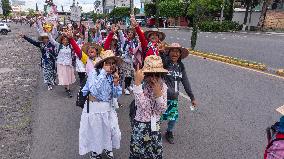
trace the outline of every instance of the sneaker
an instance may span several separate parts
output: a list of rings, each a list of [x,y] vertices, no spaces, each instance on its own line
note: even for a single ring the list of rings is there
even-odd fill
[[[51,85],[48,86],[48,91],[53,89]]]
[[[112,151],[107,151],[105,152],[106,156],[106,159],[114,159],[114,156]]]
[[[101,155],[94,152],[91,152],[90,155],[90,159],[102,159],[102,156]]]
[[[73,96],[70,90],[67,90],[67,91],[69,98],[72,98]]]
[[[125,89],[125,95],[130,95],[130,91],[127,89]]]
[[[167,131],[165,135],[166,139],[170,144],[174,144],[174,137],[172,132]]]

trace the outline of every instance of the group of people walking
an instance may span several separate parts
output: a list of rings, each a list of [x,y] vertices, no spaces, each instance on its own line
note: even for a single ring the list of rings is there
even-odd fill
[[[134,93],[134,100],[130,106],[132,106],[130,115],[132,131],[130,142],[130,150],[129,159],[162,159],[163,150],[162,141],[162,134],[160,126],[162,121],[168,121],[168,127],[165,134],[166,139],[169,143],[174,144],[174,138],[173,131],[179,115],[179,106],[178,102],[179,92],[179,86],[181,82],[187,94],[190,98],[193,106],[197,106],[186,72],[186,68],[182,61],[189,54],[188,50],[176,43],[166,46],[164,42],[166,35],[158,30],[155,29],[143,32],[134,17],[135,16],[131,16],[131,27],[127,29],[121,29],[120,24],[114,24],[109,28],[104,26],[98,21],[93,25],[69,25],[61,27],[54,26],[50,32],[46,33],[45,29],[41,23],[41,19],[38,20],[37,25],[39,33],[39,40],[34,40],[26,35],[20,35],[26,40],[41,50],[41,64],[43,72],[43,78],[48,90],[52,90],[58,78],[58,85],[64,86],[64,90],[69,98],[73,96],[69,86],[75,83],[75,70],[78,72],[81,96],[78,95],[77,100],[83,100],[84,104],[80,122],[79,135],[79,154],[84,155],[90,152],[90,158],[95,159],[101,159],[103,152],[109,159],[114,158],[113,149],[120,149],[121,133],[118,121],[119,117],[116,111],[119,107],[117,99],[123,94],[128,95]]]

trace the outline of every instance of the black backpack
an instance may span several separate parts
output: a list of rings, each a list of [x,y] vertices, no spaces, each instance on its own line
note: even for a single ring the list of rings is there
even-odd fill
[[[78,94],[77,93],[76,106],[77,106],[83,109],[86,102],[87,100],[87,113],[89,113],[89,96],[90,92],[88,92],[86,96],[84,96],[82,90],[85,85],[87,81],[87,76],[86,76],[80,87]],[[97,74],[99,74],[99,70],[95,70],[97,71]]]
[[[137,106],[135,104],[135,100],[133,100],[129,106],[129,111],[130,109],[129,114],[130,121],[133,121],[136,115]]]

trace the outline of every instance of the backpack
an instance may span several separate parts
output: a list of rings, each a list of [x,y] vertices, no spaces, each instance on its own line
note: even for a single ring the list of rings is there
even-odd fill
[[[77,106],[83,109],[86,102],[87,100],[87,113],[89,113],[89,96],[90,92],[88,92],[86,96],[84,96],[82,90],[85,85],[87,81],[87,75],[82,83],[82,85],[81,85],[77,95],[76,102],[76,106]],[[97,71],[97,74],[99,74],[99,70],[95,70]]]
[[[276,122],[274,125],[268,128],[267,127],[267,132],[268,144],[265,151],[264,155],[264,159],[283,159],[284,157],[284,134],[279,132],[279,122]]]
[[[137,106],[135,104],[135,100],[133,100],[129,106],[129,111],[130,109],[129,114],[130,121],[133,121],[136,115]]]

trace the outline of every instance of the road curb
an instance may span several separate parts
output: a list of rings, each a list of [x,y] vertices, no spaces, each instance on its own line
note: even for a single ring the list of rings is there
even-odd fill
[[[190,51],[190,54],[200,56],[204,58],[207,58],[223,62],[240,66],[244,67],[258,70],[262,71],[266,71],[267,69],[267,65],[253,61],[241,59],[242,58],[238,58],[227,56],[222,55],[214,53],[208,53],[196,50],[187,49]]]
[[[284,77],[284,69],[278,69],[276,72],[277,75],[282,76]]]

